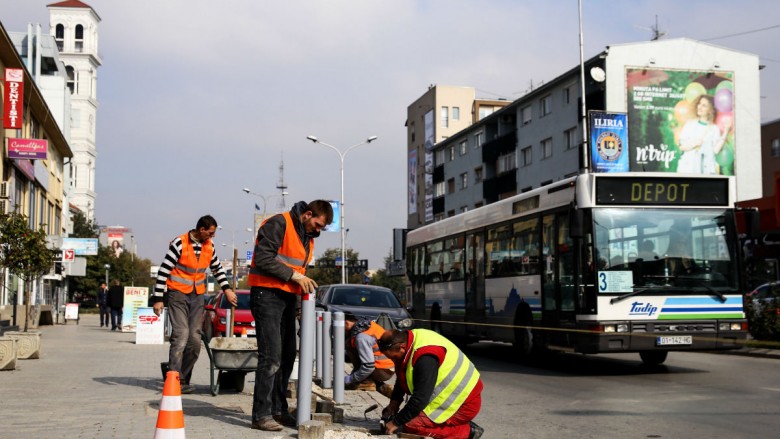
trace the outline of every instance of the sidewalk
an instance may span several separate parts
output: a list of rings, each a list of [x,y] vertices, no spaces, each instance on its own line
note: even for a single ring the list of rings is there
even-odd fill
[[[119,333],[100,328],[97,314],[82,315],[79,325],[70,320],[67,325],[44,326],[40,328],[42,335],[42,355],[40,359],[18,361],[16,371],[0,371],[0,439],[14,439],[26,437],[47,438],[150,438],[154,435],[162,389],[161,362],[167,361],[169,345],[135,345],[135,333]],[[209,357],[203,349],[193,374],[194,393],[182,396],[186,435],[189,439],[206,438],[274,438],[297,437],[297,429],[287,428],[281,432],[265,432],[250,429],[254,373],[248,373],[243,394],[224,389],[214,398],[209,391]],[[330,426],[325,438],[341,438],[396,437],[387,435],[373,436],[366,432],[377,428],[381,410],[389,401],[376,391],[346,391],[344,408],[344,423]],[[331,391],[313,386],[315,393],[331,396]],[[380,408],[369,413],[364,418],[364,410],[377,403]],[[297,406],[294,398],[289,401],[291,407]]]

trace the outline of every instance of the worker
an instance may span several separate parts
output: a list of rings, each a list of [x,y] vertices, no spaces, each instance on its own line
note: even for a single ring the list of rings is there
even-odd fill
[[[393,390],[393,386],[385,383],[394,375],[394,362],[382,354],[378,347],[378,342],[385,330],[382,326],[366,317],[358,319],[354,314],[346,312],[344,323],[348,339],[346,350],[353,366],[352,372],[344,377],[345,389],[349,390],[362,389],[375,389],[381,394],[389,398]]]
[[[386,420],[385,430],[390,435],[401,431],[426,437],[459,439],[476,439],[482,436],[484,429],[472,421],[481,408],[481,394],[483,386],[479,373],[464,353],[444,337],[433,331],[422,329],[406,330],[387,330],[380,339],[379,350],[394,362],[397,375],[396,383],[388,406],[382,411],[382,418]],[[406,393],[411,395],[403,409],[398,411]]]
[[[263,223],[257,233],[249,277],[251,311],[256,323],[258,352],[258,359],[252,409],[252,428],[267,431],[281,431],[283,426],[294,427],[298,424],[296,418],[289,413],[286,393],[296,356],[296,331],[295,326],[298,295],[316,293],[317,283],[304,275],[314,252],[314,240],[333,219],[333,209],[328,201],[316,200],[309,203],[297,202],[290,211],[272,216]]]

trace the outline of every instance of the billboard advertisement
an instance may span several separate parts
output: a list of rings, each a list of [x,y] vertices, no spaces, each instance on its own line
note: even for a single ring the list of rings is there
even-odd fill
[[[408,214],[412,215],[417,213],[417,151],[414,150],[409,151],[408,166]]]
[[[588,113],[591,150],[591,160],[593,172],[629,172],[629,150],[626,115],[625,113],[615,113],[599,111],[591,111]]]
[[[75,255],[80,256],[90,256],[98,254],[98,240],[94,238],[62,238],[62,243],[61,248],[64,250],[68,249],[75,250]]]
[[[330,203],[333,210],[333,222],[321,230],[324,232],[340,232],[341,228],[341,222],[340,202],[337,200],[331,200]]]
[[[648,68],[626,68],[628,129],[630,150],[629,156],[630,171],[673,172],[691,174],[734,175],[735,163],[734,120],[734,73],[729,71],[698,71]]]
[[[3,127],[9,129],[18,129],[22,128],[22,116],[24,112],[23,107],[24,85],[24,76],[23,69],[9,68],[5,68],[5,91],[3,101]]]
[[[99,238],[101,243],[108,247],[110,247],[112,252],[111,255],[118,258],[123,253],[127,250],[132,250],[131,245],[132,247],[132,229],[122,226],[103,226],[100,230],[100,234]]]
[[[433,167],[434,127],[433,110],[429,110],[424,116],[424,166],[425,219],[425,223],[432,222],[434,217],[432,204],[433,200]]]
[[[7,157],[11,159],[19,159],[42,160],[47,159],[48,145],[47,140],[35,139],[7,138]]]

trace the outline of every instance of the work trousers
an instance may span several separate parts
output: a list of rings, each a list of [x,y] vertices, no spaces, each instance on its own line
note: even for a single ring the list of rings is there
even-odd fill
[[[101,327],[105,326],[108,327],[109,325],[110,308],[106,305],[101,304],[100,306],[99,304],[100,323]]]
[[[193,369],[201,351],[202,333],[204,314],[204,295],[193,292],[187,294],[173,290],[168,292],[168,307],[169,319],[172,329],[170,340],[169,360],[168,371],[179,371],[182,384],[189,384]]]
[[[122,308],[112,308],[110,309],[111,313],[111,322],[112,330],[119,329],[121,330],[122,320]]]
[[[418,415],[403,426],[403,432],[431,438],[442,439],[468,439],[470,432],[470,426],[469,422],[474,419],[479,412],[481,407],[481,393],[469,399],[446,421],[440,424],[434,423],[422,410]]]
[[[252,413],[252,420],[256,421],[268,416],[288,411],[286,393],[296,356],[296,317],[297,295],[277,289],[252,286],[251,291],[251,310],[256,324],[258,352],[258,363],[256,372]]]

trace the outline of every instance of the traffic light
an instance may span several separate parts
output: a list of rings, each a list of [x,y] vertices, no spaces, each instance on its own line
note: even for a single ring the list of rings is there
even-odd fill
[[[60,262],[55,262],[54,265],[54,272],[56,275],[60,275],[63,274],[63,264]]]

